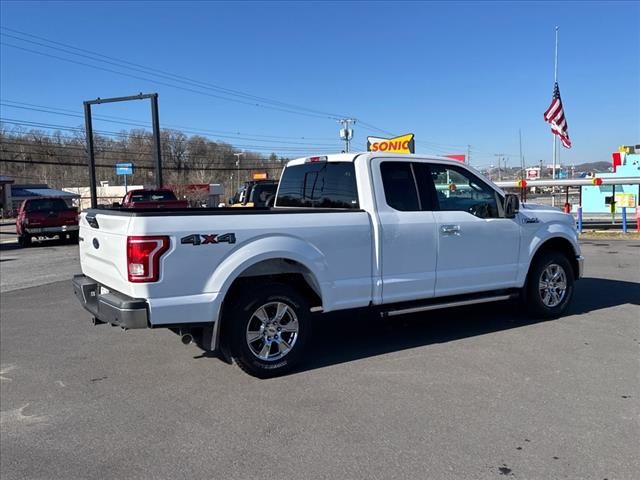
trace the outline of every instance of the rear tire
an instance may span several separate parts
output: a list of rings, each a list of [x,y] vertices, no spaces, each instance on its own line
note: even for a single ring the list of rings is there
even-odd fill
[[[65,243],[77,244],[79,240],[79,233],[77,232],[72,232],[65,235]]]
[[[271,378],[290,372],[301,360],[305,346],[311,334],[311,316],[306,298],[296,289],[289,285],[281,283],[271,283],[263,287],[254,284],[254,288],[246,288],[239,292],[226,310],[228,314],[224,320],[229,329],[232,355],[239,367],[248,374],[258,378]]]
[[[21,247],[26,248],[30,246],[31,244],[31,236],[27,234],[22,235],[18,236],[18,243]]]
[[[557,252],[546,252],[536,258],[530,269],[525,290],[525,302],[528,312],[537,318],[549,319],[558,318],[566,312],[573,295],[575,281],[572,266],[564,254]]]

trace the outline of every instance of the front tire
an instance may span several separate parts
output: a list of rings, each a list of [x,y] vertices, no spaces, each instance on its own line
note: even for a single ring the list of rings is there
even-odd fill
[[[526,305],[528,312],[538,318],[549,319],[557,318],[563,315],[566,311],[573,295],[575,281],[572,267],[566,256],[558,252],[546,252],[539,256],[532,265],[529,272],[526,289]]]
[[[224,320],[230,327],[232,356],[240,368],[250,375],[260,378],[269,378],[279,376],[289,372],[298,364],[302,357],[306,343],[311,334],[311,316],[307,299],[289,284],[273,283],[261,288],[247,288],[239,292],[229,307],[229,317]]]

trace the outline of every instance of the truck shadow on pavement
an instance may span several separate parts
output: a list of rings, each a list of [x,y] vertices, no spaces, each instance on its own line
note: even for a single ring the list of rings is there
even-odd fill
[[[340,312],[328,314],[314,319],[314,334],[309,346],[309,353],[297,372],[310,370],[417,347],[446,342],[532,325],[541,322],[528,316],[515,301],[430,311],[422,313],[383,319],[371,311]],[[640,283],[594,278],[583,278],[577,285],[572,305],[566,316],[577,315],[625,304],[640,305]]]

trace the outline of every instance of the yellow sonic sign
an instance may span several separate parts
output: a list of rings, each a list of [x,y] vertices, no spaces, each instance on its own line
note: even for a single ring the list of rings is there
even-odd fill
[[[374,137],[367,137],[367,151],[376,152],[386,152],[408,154],[415,152],[414,138],[414,134],[407,134],[389,139]]]

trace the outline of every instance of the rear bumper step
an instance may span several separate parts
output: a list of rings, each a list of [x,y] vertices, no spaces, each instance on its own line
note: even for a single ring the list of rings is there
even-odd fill
[[[31,234],[49,234],[66,233],[75,232],[79,231],[79,225],[61,225],[63,226],[45,227],[25,227],[24,229],[26,233]]]
[[[129,329],[149,328],[148,315],[148,305],[145,300],[132,298],[118,292],[101,293],[100,285],[93,279],[84,275],[74,275],[72,282],[74,292],[83,307],[97,319],[99,323],[107,323]]]

